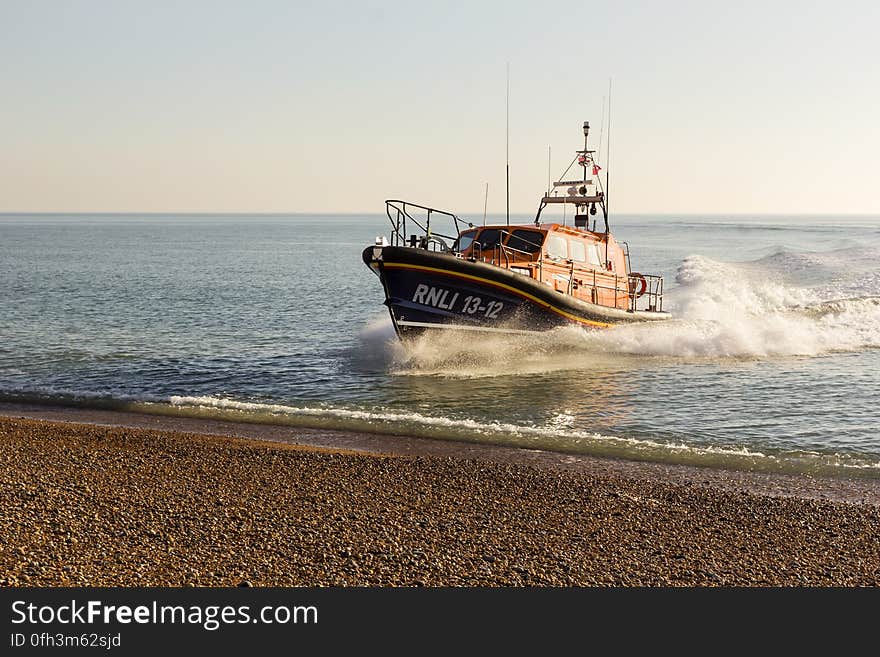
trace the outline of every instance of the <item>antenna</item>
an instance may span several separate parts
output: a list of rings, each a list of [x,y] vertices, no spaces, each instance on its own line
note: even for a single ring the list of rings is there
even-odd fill
[[[487,225],[486,224],[487,207],[488,197],[488,189],[489,185],[487,181],[485,184],[484,211],[483,216],[483,226]]]
[[[510,225],[509,218],[510,213],[509,210],[510,206],[509,199],[509,109],[510,87],[510,65],[508,61],[507,66],[506,104],[506,222],[508,226]]]
[[[588,138],[590,126],[588,121],[585,121],[583,125],[584,139],[585,137],[584,146],[583,157],[585,158],[583,164],[583,168],[584,182],[587,183],[587,167],[589,154],[588,147]]]
[[[604,213],[603,211],[605,226],[605,257],[606,267],[609,262],[609,244],[610,240],[609,235],[610,231],[609,222],[609,184],[611,129],[611,79],[609,76],[608,103],[608,136],[606,144],[606,179],[605,192]]]
[[[606,173],[605,196],[605,214],[606,234],[609,230],[608,218],[609,210],[610,170],[611,166],[610,155],[611,133],[611,117],[612,113],[611,108],[611,78],[609,78],[608,99],[608,136],[606,144]]]
[[[548,178],[547,195],[549,196],[551,192],[552,188],[551,159],[551,147],[552,146],[548,145]]]

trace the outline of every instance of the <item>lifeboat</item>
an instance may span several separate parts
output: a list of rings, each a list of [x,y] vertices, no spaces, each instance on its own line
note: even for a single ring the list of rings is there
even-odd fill
[[[609,228],[608,208],[593,150],[587,150],[589,123],[584,123],[585,149],[577,151],[575,160],[584,172],[574,180],[558,179],[541,199],[534,222],[520,225],[475,225],[450,212],[402,200],[386,200],[386,213],[391,223],[391,239],[380,237],[363,251],[362,260],[380,278],[395,332],[402,340],[432,330],[515,333],[532,333],[572,324],[589,329],[606,329],[619,324],[668,320],[671,314],[663,310],[663,277],[631,271],[629,245],[615,240]],[[556,204],[575,207],[571,223],[547,223],[540,220],[546,207]],[[597,231],[599,209],[604,225]]]

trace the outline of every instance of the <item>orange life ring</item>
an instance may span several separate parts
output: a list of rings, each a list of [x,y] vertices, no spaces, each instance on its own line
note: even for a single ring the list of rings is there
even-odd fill
[[[647,282],[645,277],[640,273],[631,273],[629,276],[629,287],[630,293],[636,299],[640,298],[647,291]],[[637,290],[635,286],[636,280],[640,282]]]

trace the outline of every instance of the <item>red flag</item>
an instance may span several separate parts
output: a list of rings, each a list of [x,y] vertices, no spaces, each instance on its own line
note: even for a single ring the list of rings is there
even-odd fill
[[[592,174],[594,175],[598,175],[601,168],[601,167],[595,164],[594,164],[592,168]]]

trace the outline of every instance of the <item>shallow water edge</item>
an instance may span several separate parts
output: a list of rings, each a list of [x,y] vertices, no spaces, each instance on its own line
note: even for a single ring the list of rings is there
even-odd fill
[[[434,457],[516,464],[601,476],[615,475],[634,479],[655,480],[686,486],[710,487],[747,494],[820,500],[880,506],[880,480],[793,474],[757,472],[562,453],[507,446],[463,443],[414,437],[239,422],[212,419],[159,415],[128,411],[21,403],[1,402],[0,416],[213,435],[297,445],[308,447],[407,457]]]

